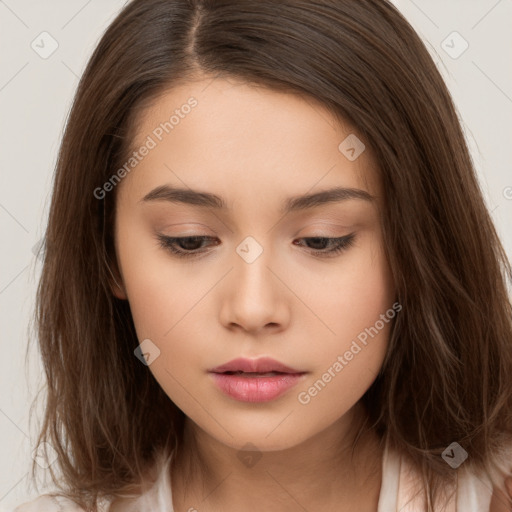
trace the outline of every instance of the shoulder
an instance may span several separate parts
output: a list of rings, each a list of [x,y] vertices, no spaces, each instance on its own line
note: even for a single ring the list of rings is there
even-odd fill
[[[107,512],[138,512],[143,511],[174,512],[173,503],[170,474],[171,468],[171,463],[174,457],[174,453],[167,454],[161,453],[156,457],[156,461],[152,467],[137,496],[131,495],[117,499],[112,502],[111,507]]]
[[[507,477],[505,479],[503,488],[494,487],[489,512],[510,512],[512,505],[512,477]]]
[[[508,469],[505,474],[495,475],[493,481],[487,476],[468,467],[459,472],[455,494],[448,493],[445,509],[450,512],[512,512],[512,470]],[[396,484],[397,504],[399,510],[424,510],[422,503],[426,500],[420,472],[403,454],[400,458],[400,465],[396,472],[400,475]]]
[[[113,496],[101,499],[98,503],[98,512],[138,512],[142,510],[162,510],[168,512],[172,512],[172,496],[170,486],[169,472],[174,453],[167,454],[163,453],[157,456],[155,464],[149,468],[144,482],[128,489],[124,489],[120,496]],[[87,512],[73,501],[62,496],[53,496],[49,494],[45,494],[32,501],[21,504],[10,512]]]
[[[52,496],[48,494],[45,494],[32,501],[24,503],[15,508],[12,512],[86,512],[83,508],[79,507],[76,503],[71,500],[61,496]],[[99,512],[107,512],[108,508],[108,501],[104,501],[99,504]]]
[[[496,459],[496,474],[494,475],[492,487],[492,497],[489,512],[510,512],[512,509],[512,441],[502,451]]]
[[[15,508],[12,512],[84,512],[82,508],[78,507],[75,503],[60,497],[55,497],[48,495],[43,495],[32,501],[24,503]]]

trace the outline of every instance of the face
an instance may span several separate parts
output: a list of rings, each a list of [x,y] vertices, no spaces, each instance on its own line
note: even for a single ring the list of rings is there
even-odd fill
[[[148,359],[148,368],[169,397],[203,433],[235,449],[250,442],[263,451],[291,448],[343,420],[375,379],[385,355],[394,308],[394,289],[384,251],[379,217],[380,193],[375,163],[367,145],[365,150],[349,125],[340,125],[326,109],[312,99],[230,80],[208,78],[174,88],[159,98],[138,118],[132,156],[117,186],[115,240],[121,282],[114,294],[129,301],[139,341]],[[289,368],[288,374],[261,375],[278,367],[244,367],[257,375],[221,375],[210,371],[238,358],[256,361],[268,357]]]

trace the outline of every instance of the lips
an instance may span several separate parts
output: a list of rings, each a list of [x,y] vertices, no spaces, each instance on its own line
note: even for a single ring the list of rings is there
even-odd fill
[[[264,357],[264,358],[255,359],[239,358],[232,360],[224,364],[209,370],[212,373],[218,373],[232,375],[239,374],[247,377],[268,376],[274,376],[282,374],[301,374],[305,372],[287,366],[280,362],[271,358]]]
[[[210,375],[218,389],[230,398],[243,402],[268,402],[281,396],[305,378],[305,372],[290,367],[271,358],[264,357],[257,359],[238,358],[209,370]]]

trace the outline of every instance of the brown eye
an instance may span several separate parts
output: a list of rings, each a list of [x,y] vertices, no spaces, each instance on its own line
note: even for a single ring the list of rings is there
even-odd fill
[[[205,243],[209,241],[215,241],[215,237],[203,236],[173,237],[162,235],[158,235],[159,244],[163,248],[180,257],[192,257],[207,252],[205,248]],[[332,237],[305,237],[297,240],[303,241],[312,254],[319,256],[333,256],[340,253],[353,245],[355,238],[355,232],[346,236],[334,238]],[[295,245],[303,246],[305,244],[297,243],[294,241]]]
[[[331,237],[305,237],[300,240],[306,241],[307,248],[310,248],[312,253],[319,256],[326,255],[335,255],[347,249],[352,246],[355,240],[355,232],[342,237],[333,238]],[[295,245],[303,245],[298,243]]]
[[[205,252],[203,243],[211,240],[215,240],[214,237],[204,236],[175,237],[171,237],[163,235],[158,235],[160,246],[181,257],[187,257],[196,255]]]

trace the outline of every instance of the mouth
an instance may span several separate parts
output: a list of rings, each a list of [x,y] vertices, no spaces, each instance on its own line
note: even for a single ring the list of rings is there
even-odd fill
[[[297,375],[292,373],[280,372],[264,372],[266,373],[258,372],[254,372],[233,371],[221,372],[221,374],[226,375],[232,375],[244,377],[249,378],[256,378],[273,377],[281,375]],[[213,372],[216,373],[218,372]]]
[[[272,358],[265,357],[257,359],[238,358],[217,367],[211,369],[208,371],[212,373],[239,374],[243,374],[248,377],[253,376],[273,374],[300,374],[305,372],[288,366]]]
[[[241,402],[267,402],[277,398],[285,393],[303,379],[306,372],[289,367],[271,358],[265,358],[254,360],[239,358],[208,371],[219,390],[229,397]]]

